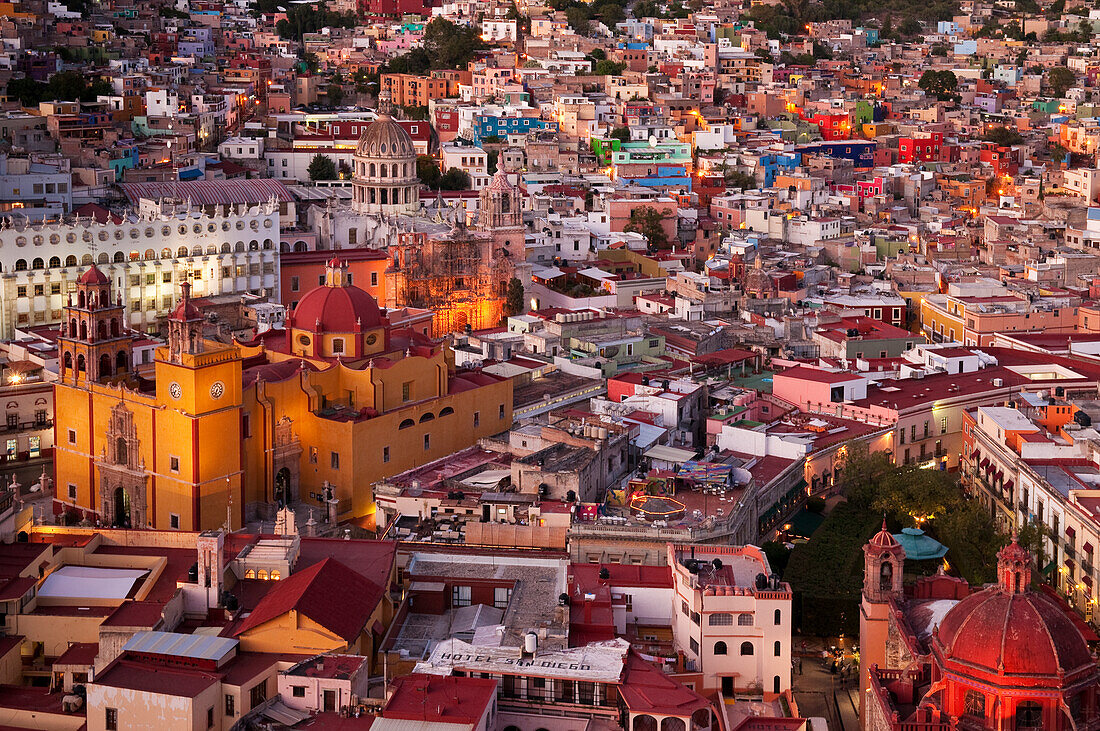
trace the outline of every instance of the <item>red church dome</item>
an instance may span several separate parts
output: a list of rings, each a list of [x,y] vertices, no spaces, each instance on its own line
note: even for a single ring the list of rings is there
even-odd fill
[[[109,283],[109,279],[103,273],[94,263],[78,278],[78,284],[83,284],[100,285]]]
[[[312,290],[306,294],[292,312],[293,326],[304,330],[337,333],[350,333],[382,326],[382,316],[376,300],[365,291],[352,285],[342,286],[334,286],[327,284]]]
[[[970,666],[995,674],[1017,675],[1057,677],[1060,671],[1068,676],[1094,665],[1083,636],[1064,611],[1045,595],[1029,592],[1011,594],[1004,592],[999,587],[985,590],[965,598],[945,616],[939,628],[939,641],[943,648],[946,663]]]

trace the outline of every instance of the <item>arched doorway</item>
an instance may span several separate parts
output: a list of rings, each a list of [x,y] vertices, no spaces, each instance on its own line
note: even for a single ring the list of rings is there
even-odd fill
[[[286,506],[291,499],[291,481],[292,477],[289,468],[284,467],[277,472],[275,477],[274,498],[275,502],[280,508]]]
[[[124,488],[120,486],[115,489],[114,494],[114,520],[116,527],[130,527],[131,523],[130,518],[130,499],[128,494]]]

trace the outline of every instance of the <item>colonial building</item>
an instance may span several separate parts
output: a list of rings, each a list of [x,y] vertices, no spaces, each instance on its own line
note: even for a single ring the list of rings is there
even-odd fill
[[[189,282],[195,296],[253,293],[278,297],[278,262],[280,234],[279,202],[274,198],[264,203],[215,205],[199,208],[198,202],[142,199],[136,212],[123,218],[100,208],[84,207],[72,218],[35,224],[15,223],[5,218],[0,224],[0,338],[12,338],[15,329],[59,323],[69,294],[76,290],[76,280],[87,267],[95,263],[112,282],[114,294],[124,308],[124,327],[155,332],[158,322],[173,308],[180,283]]]
[[[1030,555],[1014,541],[998,553],[998,583],[975,592],[964,580],[938,575],[924,578],[902,591],[903,551],[897,539],[883,528],[865,548],[866,561],[860,635],[862,704],[861,721],[867,731],[896,731],[917,727],[930,731],[964,728],[979,731],[1009,729],[1083,730],[1100,728],[1100,672],[1075,617],[1045,593],[1030,589],[1031,570]]]
[[[413,330],[392,326],[369,294],[349,283],[345,265],[336,258],[329,263],[325,285],[308,293],[287,317],[285,329],[269,330],[248,344],[221,344],[202,339],[202,319],[184,284],[182,298],[168,318],[168,345],[157,350],[153,382],[135,376],[128,367],[132,339],[106,276],[93,266],[80,280],[74,301],[65,308],[60,377],[55,397],[59,414],[56,472],[58,510],[78,510],[88,520],[117,525],[196,530],[241,525],[245,511],[270,516],[276,503],[301,502],[317,506],[330,520],[374,515],[371,483],[474,445],[478,439],[508,430],[512,420],[511,382],[479,371],[455,370],[450,349]]]

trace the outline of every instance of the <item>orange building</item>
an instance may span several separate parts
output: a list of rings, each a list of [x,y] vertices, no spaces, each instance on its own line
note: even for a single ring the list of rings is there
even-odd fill
[[[392,104],[400,106],[428,106],[430,101],[435,100],[458,97],[460,84],[470,85],[472,81],[472,73],[468,71],[446,70],[436,70],[425,76],[410,74],[383,74],[380,80],[382,90],[390,92]]]
[[[369,518],[374,512],[372,485],[379,480],[441,458],[509,428],[512,422],[512,382],[475,370],[456,370],[450,347],[411,330],[390,325],[371,295],[350,283],[348,266],[334,258],[326,268],[324,285],[307,293],[287,316],[285,329],[265,332],[250,343],[225,345],[202,339],[202,318],[183,284],[183,298],[168,319],[168,345],[157,350],[153,383],[128,373],[132,335],[122,329],[123,312],[111,296],[110,282],[95,266],[80,278],[75,303],[65,309],[60,382],[55,386],[57,511],[79,511],[89,521],[125,526],[196,530],[241,526],[246,516],[271,515],[278,504],[303,503],[319,507],[332,519]]]
[[[283,303],[289,307],[297,305],[305,295],[325,283],[326,267],[333,254],[329,251],[306,251],[302,252],[283,253],[280,258],[280,281]],[[364,249],[341,249],[338,256],[348,269],[348,282],[364,290],[379,302],[386,302],[386,283],[385,272],[389,264],[389,259],[383,250]]]

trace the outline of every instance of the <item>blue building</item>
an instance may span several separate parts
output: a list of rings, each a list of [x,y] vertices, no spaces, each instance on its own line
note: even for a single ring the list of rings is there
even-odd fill
[[[642,177],[635,177],[623,178],[623,180],[640,186],[654,188],[681,187],[691,191],[692,177],[684,166],[666,166],[658,165],[655,174]]]
[[[764,169],[764,187],[769,187],[773,185],[777,174],[781,172],[793,172],[801,163],[801,154],[798,150],[793,152],[771,153],[763,155],[758,158],[758,166]]]
[[[557,122],[551,122],[531,117],[507,116],[480,114],[475,118],[474,131],[480,141],[484,141],[488,137],[503,137],[509,134],[524,133],[535,131],[544,131],[557,132],[558,128]]]
[[[835,141],[822,141],[799,145],[797,149],[805,153],[814,153],[823,154],[833,158],[851,159],[856,168],[870,168],[874,166],[874,153],[877,145],[874,141],[854,140],[837,140]]]

